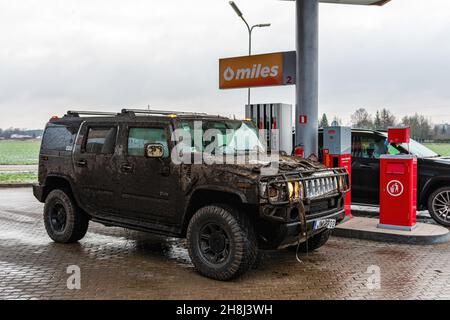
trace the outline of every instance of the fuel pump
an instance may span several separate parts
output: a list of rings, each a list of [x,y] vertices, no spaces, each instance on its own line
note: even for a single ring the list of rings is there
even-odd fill
[[[339,126],[331,126],[323,129],[323,159],[324,165],[331,168],[338,167],[345,167],[348,172],[350,185],[351,183],[351,164],[352,160],[351,155],[351,128]],[[351,217],[351,191],[346,194],[344,206],[347,217]]]
[[[256,104],[246,105],[245,114],[247,119],[251,119],[259,130],[265,130],[265,141],[269,150],[276,150],[283,151],[290,155],[292,152],[292,106],[287,104],[276,103],[274,104]]]

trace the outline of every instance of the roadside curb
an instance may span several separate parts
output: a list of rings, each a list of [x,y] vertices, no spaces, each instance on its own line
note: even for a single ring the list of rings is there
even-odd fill
[[[0,184],[0,189],[3,188],[18,188],[31,187],[34,185],[31,183],[19,183],[15,184]]]
[[[421,223],[417,223],[417,228],[413,231],[403,231],[380,229],[376,227],[379,219],[355,217],[350,220],[340,225],[333,231],[333,235],[338,237],[351,238],[383,242],[388,242],[413,245],[431,245],[445,243],[450,240],[450,231],[446,228],[440,226]]]

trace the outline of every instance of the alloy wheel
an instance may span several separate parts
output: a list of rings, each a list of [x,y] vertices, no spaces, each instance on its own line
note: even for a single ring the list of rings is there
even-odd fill
[[[435,196],[432,202],[433,207],[433,211],[442,219],[446,221],[450,220],[450,191],[442,191]]]

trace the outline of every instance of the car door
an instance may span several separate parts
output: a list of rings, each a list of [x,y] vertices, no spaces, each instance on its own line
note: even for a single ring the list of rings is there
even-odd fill
[[[81,203],[93,213],[101,214],[114,211],[115,207],[115,200],[117,196],[117,174],[116,170],[117,166],[118,156],[115,150],[117,139],[117,134],[118,128],[117,123],[84,123],[80,129],[78,140],[73,160],[76,185],[79,186],[79,192]]]
[[[148,123],[124,125],[122,132],[122,138],[124,142],[124,148],[119,166],[119,177],[121,188],[119,202],[119,207],[130,219],[168,225],[178,223],[175,218],[178,206],[178,191],[179,167],[172,164],[170,157],[170,131],[169,124]],[[149,143],[159,143],[163,145],[164,153],[162,158],[146,158],[144,152],[144,146]]]
[[[357,203],[375,205],[379,204],[380,168],[380,156],[387,153],[386,138],[375,133],[365,132],[354,132],[352,135],[352,202]]]

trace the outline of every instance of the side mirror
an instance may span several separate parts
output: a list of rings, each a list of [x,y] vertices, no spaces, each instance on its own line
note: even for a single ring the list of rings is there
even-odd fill
[[[162,144],[158,143],[149,143],[144,146],[145,152],[145,157],[148,158],[162,158],[164,154],[164,149]]]

